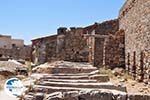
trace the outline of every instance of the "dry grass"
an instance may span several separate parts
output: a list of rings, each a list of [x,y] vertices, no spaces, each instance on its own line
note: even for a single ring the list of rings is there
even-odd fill
[[[111,78],[120,77],[126,79],[132,79],[132,78],[128,73],[124,72],[120,75],[116,76],[112,71],[111,69],[107,69],[104,67],[100,67],[99,72],[100,70],[100,74],[106,74]]]
[[[102,74],[106,74],[111,78],[115,76],[112,72],[112,70],[110,69],[106,69],[103,67],[102,67],[99,69],[101,75]]]

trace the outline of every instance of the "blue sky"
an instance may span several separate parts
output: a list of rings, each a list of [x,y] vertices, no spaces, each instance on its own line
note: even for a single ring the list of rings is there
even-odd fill
[[[117,18],[119,11],[123,4],[124,4],[125,0],[0,0],[0,34],[8,35],[12,35],[13,38],[19,38],[24,39],[26,44],[31,44],[30,40],[34,38],[55,34],[57,30],[57,28],[62,26],[65,27],[70,27],[77,26],[82,27],[87,26],[96,22],[101,22],[103,21]]]

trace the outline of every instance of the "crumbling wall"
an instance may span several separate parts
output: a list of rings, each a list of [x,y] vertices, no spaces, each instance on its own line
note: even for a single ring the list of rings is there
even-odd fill
[[[85,38],[84,37],[84,29],[82,28],[71,28],[71,29],[60,35],[60,33],[57,37],[59,38],[59,41],[57,45],[59,45],[59,48],[62,48],[58,51],[61,51],[57,54],[62,56],[60,57],[64,59],[63,60],[71,61],[84,62],[88,62],[88,51],[87,42]]]
[[[19,59],[26,60],[31,60],[31,47],[29,46],[25,46],[23,47],[17,47],[10,49],[8,49],[0,48],[0,58],[5,58],[19,60]]]
[[[4,58],[9,57],[11,56],[11,50],[9,49],[0,48],[0,56],[1,58],[4,57],[2,58],[6,57]]]
[[[118,67],[124,67],[125,59],[124,46],[125,48],[124,39],[124,34],[121,34],[124,32],[119,31],[119,23],[118,19],[116,19],[114,20],[106,21],[102,23],[96,23],[85,28],[85,31],[88,35],[89,33],[88,40],[92,43],[89,43],[89,50],[92,50],[89,53],[89,61],[94,63],[91,63],[95,66],[100,66],[102,65],[111,67],[109,68]]]
[[[33,40],[34,56],[35,61],[33,62],[38,62],[39,64],[43,63],[47,61],[52,61],[47,59],[48,57],[50,58],[54,55],[55,60],[62,60],[78,62],[89,62],[93,64],[95,66],[103,65],[114,66],[123,65],[124,63],[124,54],[123,50],[124,46],[124,37],[120,34],[117,33],[117,32],[119,28],[118,19],[114,19],[116,20],[112,20],[101,23],[96,23],[93,25],[88,26],[84,28],[77,28],[73,27],[68,30],[64,27],[59,28],[57,31],[57,35],[53,41],[51,41],[53,36],[45,37]],[[52,47],[49,47],[45,44],[47,44],[50,43]],[[112,40],[111,36],[116,38]]]
[[[52,59],[56,58],[56,49],[57,39],[57,35],[53,35],[55,36],[51,36],[40,38],[33,40],[32,41],[32,49],[33,47],[32,54],[32,61],[36,64],[41,64],[46,62],[49,61],[54,60]]]
[[[124,68],[125,66],[125,45],[124,40],[125,36],[124,35],[124,30],[121,30],[117,31],[114,35],[110,34],[109,33],[109,37],[110,38],[106,39],[105,44],[105,59],[104,57],[105,61],[105,65],[107,66],[110,66],[110,68],[119,67],[120,67]]]
[[[37,64],[41,64],[47,62],[47,61],[58,60],[74,61],[77,62],[88,62],[88,59],[89,53],[87,45],[87,41],[84,37],[84,29],[82,28],[72,28],[69,30],[63,27],[62,27],[58,29],[57,35],[45,37],[40,38],[33,40],[32,41],[32,48],[33,46],[32,55],[32,61]]]
[[[18,59],[21,59],[31,61],[31,51],[32,49],[30,45],[25,45],[24,47],[20,47],[19,52],[18,51],[19,55]]]
[[[11,39],[11,42],[12,48],[15,47],[23,47],[24,45],[24,40],[20,39]]]
[[[9,49],[11,49],[11,36],[5,36],[7,35],[3,36],[5,35],[0,35],[0,48]]]
[[[92,25],[90,25],[84,28],[84,34],[85,32],[84,38],[87,39],[87,45],[89,53],[88,60],[88,62],[92,64],[92,65],[96,65],[95,62],[96,62],[95,59],[95,29],[97,28],[98,24],[99,23],[95,23]]]
[[[117,61],[113,60],[116,55],[114,54],[119,54],[119,51],[115,51],[120,47],[116,46],[115,42],[113,45],[112,42],[113,41],[115,41],[111,39],[111,35],[115,36],[116,32],[118,31],[119,27],[118,19],[114,19],[116,20],[112,20],[104,22],[98,25],[95,31],[95,34],[102,35],[104,35],[108,37],[99,38],[95,38],[95,52],[94,50],[95,54],[94,53],[95,57],[94,64],[95,66],[102,65],[115,66],[115,62]]]

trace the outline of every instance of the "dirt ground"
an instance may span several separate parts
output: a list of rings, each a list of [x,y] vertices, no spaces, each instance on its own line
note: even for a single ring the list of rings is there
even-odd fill
[[[122,85],[127,87],[127,92],[130,94],[150,94],[150,84],[146,84],[143,82],[138,82],[130,78],[126,79],[122,77],[114,77],[110,79],[111,81],[112,82],[118,85]]]
[[[150,96],[150,82],[147,84],[146,84],[143,82],[141,82],[141,83],[134,80],[129,76],[124,75],[122,76],[123,75],[118,76],[114,76],[114,75],[111,70],[99,69],[101,70],[100,73],[103,74],[108,74],[110,77],[110,81],[115,84],[118,85],[127,87],[127,92],[130,94],[149,94]],[[0,76],[0,91],[2,95],[3,91],[4,83],[7,78],[1,75]]]
[[[0,90],[3,89],[4,83],[6,78],[4,76],[0,75]]]

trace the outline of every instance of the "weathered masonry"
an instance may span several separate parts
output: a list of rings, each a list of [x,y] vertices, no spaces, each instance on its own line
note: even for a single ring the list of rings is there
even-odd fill
[[[126,2],[120,11],[119,20],[119,25],[120,29],[123,29],[125,33],[125,48],[126,62],[126,66],[127,66],[129,71],[133,70],[135,71],[133,71],[135,75],[139,75],[144,78],[145,77],[149,77],[150,79],[150,0],[127,0]]]
[[[97,23],[92,26],[89,26],[85,28],[87,32],[88,37],[89,36],[88,40],[90,41],[89,45],[90,51],[91,51],[89,56],[92,56],[90,60],[91,61],[92,61],[95,66],[101,65],[110,66],[111,68],[116,67],[123,67],[125,63],[124,60],[125,60],[124,49],[124,35],[122,30],[119,30],[119,22],[117,18],[116,20],[112,20],[104,22],[100,24]]]
[[[24,40],[20,39],[12,39],[12,37],[8,35],[0,35],[0,58],[1,60],[6,59],[12,58],[18,60],[20,59],[25,60],[30,60],[31,54],[31,47],[26,45],[24,45]]]
[[[111,66],[111,68],[117,66],[124,66],[124,35],[122,35],[122,31],[118,31],[119,29],[119,24],[118,19],[114,19],[116,20],[112,20],[101,23],[96,23],[92,25],[83,28],[79,27],[72,27],[68,30],[67,28],[63,27],[59,28],[57,31],[57,35],[45,37],[40,38],[32,40],[32,44],[33,50],[32,55],[32,61],[37,64],[45,63],[45,62],[49,61],[58,60],[62,60],[80,62],[89,62],[93,64],[94,66],[105,65]]]
[[[33,49],[32,56],[33,54],[32,59],[34,63],[39,64],[44,63],[48,61],[59,60],[76,61],[80,61],[87,62],[88,60],[88,49],[86,39],[84,39],[83,33],[84,29],[82,28],[70,28],[70,30],[65,29],[67,28],[62,27],[58,29],[58,34],[56,35],[40,38],[32,40],[32,45]]]
[[[87,40],[84,36],[85,32],[84,33],[84,28],[79,28],[81,27],[75,28],[76,27],[71,27],[70,30],[68,30],[65,28],[60,28],[58,29],[57,44],[57,51],[56,49],[58,57],[62,59],[61,60],[73,61],[82,62],[88,62],[88,51],[89,53],[88,49]]]
[[[33,47],[32,54],[32,60],[35,64],[39,64],[43,63],[47,61],[51,61],[51,60],[56,58],[56,49],[57,35],[52,35],[54,36],[49,36],[40,38],[33,40],[32,41],[32,49]]]

